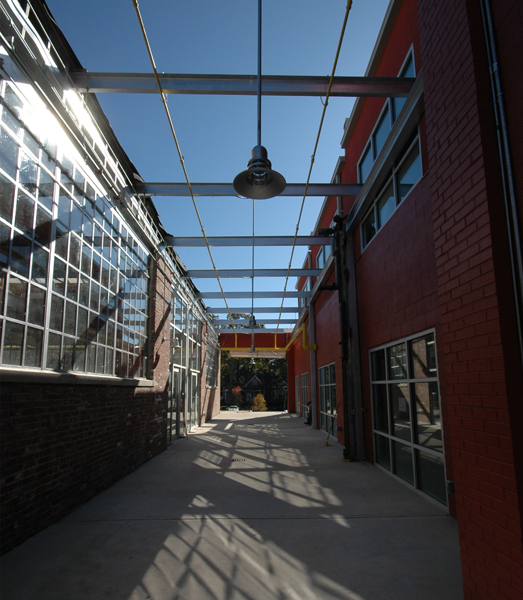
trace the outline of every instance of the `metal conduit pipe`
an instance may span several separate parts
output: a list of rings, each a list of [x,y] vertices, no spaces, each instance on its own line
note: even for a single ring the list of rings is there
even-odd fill
[[[515,301],[515,305],[520,351],[520,359],[523,367],[523,257],[520,232],[514,179],[511,161],[506,119],[503,101],[503,95],[496,48],[492,15],[489,0],[480,0],[486,46],[489,64],[490,80],[492,90],[498,142],[498,149],[501,166],[508,236]]]

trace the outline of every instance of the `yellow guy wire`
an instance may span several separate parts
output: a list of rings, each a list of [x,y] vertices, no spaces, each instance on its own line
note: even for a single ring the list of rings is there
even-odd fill
[[[212,264],[227,310],[235,336],[237,335],[233,320],[213,257],[205,231],[195,199],[192,188],[185,165],[184,158],[182,154],[169,110],[167,104],[166,95],[164,92],[157,70],[149,41],[147,35],[137,0],[133,0],[133,4],[135,8],[152,67],[164,107],[171,131],[176,147],[193,204]]]
[[[315,157],[321,133],[335,73],[344,35],[349,14],[352,4],[352,0],[348,0],[343,24],[335,58],[324,105],[321,119],[313,152],[303,198],[299,214],[289,263],[285,283],[280,311],[276,328],[276,334],[278,331],[282,315],[283,306],[293,257],[295,249],[297,236],[306,198]]]

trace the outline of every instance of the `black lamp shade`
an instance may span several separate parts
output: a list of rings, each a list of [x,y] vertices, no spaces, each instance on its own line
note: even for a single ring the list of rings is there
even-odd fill
[[[286,186],[285,178],[279,173],[271,169],[271,163],[268,159],[265,147],[258,145],[252,149],[252,157],[248,163],[248,169],[242,172],[236,176],[233,182],[233,187],[238,194],[244,197],[254,199],[269,199],[282,193]]]

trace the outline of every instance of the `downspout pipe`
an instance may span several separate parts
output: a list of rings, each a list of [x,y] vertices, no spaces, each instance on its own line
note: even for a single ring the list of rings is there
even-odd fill
[[[520,354],[520,360],[523,368],[523,256],[520,231],[514,178],[510,155],[510,151],[502,88],[497,55],[492,15],[489,0],[480,0],[488,59],[491,85],[493,97],[498,143],[498,148],[502,174],[504,199],[514,292]]]

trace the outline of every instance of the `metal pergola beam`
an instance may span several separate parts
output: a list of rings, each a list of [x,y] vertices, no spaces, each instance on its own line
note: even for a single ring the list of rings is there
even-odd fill
[[[258,325],[263,324],[276,325],[281,323],[290,324],[295,324],[297,321],[297,319],[290,319],[282,318],[281,320],[277,319],[256,319],[256,322]],[[212,325],[230,325],[231,321],[226,319],[216,319],[212,321]],[[232,323],[235,325],[249,325],[249,320],[233,320]],[[260,328],[256,331],[264,332],[264,328]]]
[[[278,313],[281,311],[283,313],[298,313],[301,309],[298,307],[263,307],[255,306],[254,309],[255,314]],[[231,314],[251,314],[252,307],[229,307]],[[227,308],[221,307],[217,308],[211,307],[207,307],[207,313],[212,314],[228,314]]]
[[[206,237],[210,247],[218,247],[257,247],[292,246],[294,242],[294,236],[255,236],[254,238],[247,236],[238,236],[236,237]],[[169,235],[165,237],[165,246],[180,247],[206,247],[205,239],[202,237],[177,237]],[[326,236],[296,236],[295,246],[331,245],[332,241],[332,237]]]
[[[269,277],[289,277],[317,276],[321,273],[321,269],[254,269],[254,273],[252,269],[222,269],[217,271],[220,278],[234,278]],[[186,276],[192,279],[203,278],[215,278],[217,273],[212,269],[190,270],[187,271]]]
[[[190,197],[189,189],[186,183],[170,182],[153,182],[149,183],[135,183],[134,187],[137,195],[144,196],[171,196]],[[357,196],[361,190],[362,184],[349,183],[345,184],[341,183],[331,183],[325,184],[312,183],[307,188],[307,196],[318,196],[322,197],[329,196]],[[194,196],[234,196],[238,197],[238,193],[234,189],[232,183],[191,183],[191,189]],[[298,183],[289,183],[283,192],[278,195],[289,197],[304,197],[306,184]],[[133,193],[130,189],[128,193]]]
[[[257,75],[183,74],[160,74],[160,80],[163,92],[167,94],[253,95],[257,95]],[[70,71],[70,76],[77,90],[84,93],[159,93],[154,73],[122,73],[90,72],[86,70]],[[409,93],[415,78],[383,77],[335,77],[330,93],[331,97],[392,97],[397,96],[406,97]],[[284,76],[263,75],[263,96],[325,96],[328,90],[329,76]]]
[[[283,298],[283,291],[258,291],[253,294],[249,291],[243,292],[226,292],[225,295],[227,299],[242,299],[261,298],[265,299],[270,298]],[[223,296],[221,292],[198,292],[197,297],[201,299],[218,299],[223,300]],[[292,292],[285,292],[285,298],[287,299],[306,298],[310,296],[310,291],[294,291]]]

